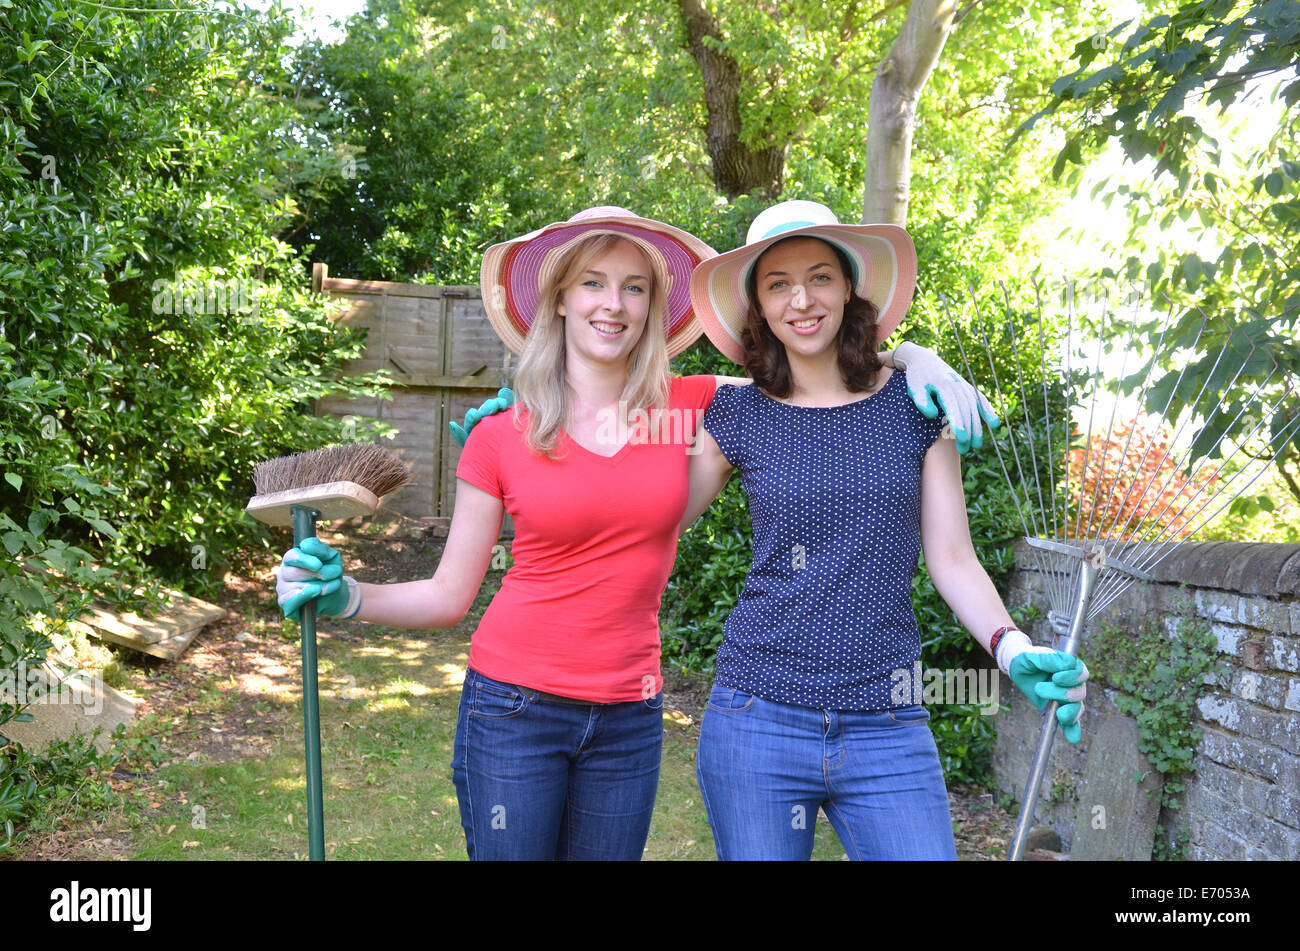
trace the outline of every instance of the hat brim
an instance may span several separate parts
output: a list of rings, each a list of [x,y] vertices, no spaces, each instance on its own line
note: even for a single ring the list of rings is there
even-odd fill
[[[657,279],[663,283],[666,312],[663,317],[669,358],[686,350],[704,331],[693,310],[689,286],[690,276],[699,264],[717,255],[715,250],[694,235],[665,223],[630,215],[609,215],[555,223],[518,238],[489,247],[482,261],[480,288],[487,318],[505,345],[516,354],[521,353],[540,300],[542,287],[571,243],[594,234],[613,234],[633,240],[647,256]]]
[[[844,224],[823,224],[791,229],[702,262],[691,275],[690,292],[696,316],[713,345],[734,363],[744,364],[744,349],[741,343],[749,301],[746,284],[751,267],[769,246],[792,237],[816,237],[838,247],[849,257],[855,272],[854,293],[873,302],[879,311],[878,347],[895,331],[911,302],[917,278],[917,256],[911,236],[900,226],[889,224],[852,225]]]

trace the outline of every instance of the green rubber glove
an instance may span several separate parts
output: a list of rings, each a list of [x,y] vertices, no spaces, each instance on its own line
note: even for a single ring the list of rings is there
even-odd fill
[[[315,536],[305,539],[298,548],[290,549],[283,558],[277,581],[277,597],[285,617],[301,622],[300,612],[302,605],[313,599],[317,599],[317,616],[353,617],[360,608],[360,589],[354,579],[344,575],[340,554]]]
[[[995,659],[999,666],[1041,712],[1052,699],[1059,703],[1056,716],[1068,741],[1073,744],[1081,740],[1080,719],[1086,694],[1087,666],[1081,659],[1051,648],[1035,646],[1023,632],[1013,629],[1007,633],[999,644]]]
[[[1086,666],[1079,658],[1054,650],[1044,652],[1027,650],[1015,656],[1009,664],[1009,677],[1041,712],[1054,699],[1060,704],[1055,715],[1069,743],[1078,743],[1081,738],[1081,727],[1078,722],[1082,712],[1088,674]]]
[[[514,399],[512,390],[506,386],[498,390],[498,396],[485,401],[479,408],[467,411],[463,426],[453,421],[449,423],[449,428],[460,445],[464,446],[470,432],[477,423],[484,417],[506,411],[513,405]]]
[[[1002,425],[988,400],[932,351],[905,341],[895,348],[892,358],[896,369],[905,371],[909,395],[920,411],[928,418],[935,418],[942,412],[947,418],[960,455],[982,448],[983,436],[981,418],[991,432]]]

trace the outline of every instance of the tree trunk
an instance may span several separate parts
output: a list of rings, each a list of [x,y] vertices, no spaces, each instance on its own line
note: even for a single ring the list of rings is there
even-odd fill
[[[893,47],[878,71],[871,93],[869,106],[863,217],[863,223],[892,223],[902,226],[906,223],[910,193],[910,155],[916,105],[953,28],[974,4],[958,13],[956,0],[914,0]]]
[[[741,79],[738,65],[734,59],[713,45],[705,45],[706,37],[722,43],[722,36],[716,20],[703,6],[702,0],[677,0],[687,35],[687,47],[699,67],[703,83],[707,118],[705,140],[706,149],[711,159],[715,188],[732,200],[761,187],[767,200],[775,200],[782,191],[786,145],[770,145],[756,150],[741,142],[740,89]]]

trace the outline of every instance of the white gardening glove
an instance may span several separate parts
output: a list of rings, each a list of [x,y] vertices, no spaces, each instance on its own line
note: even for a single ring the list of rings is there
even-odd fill
[[[998,644],[995,659],[1000,667],[1041,712],[1052,699],[1058,702],[1057,717],[1068,743],[1078,743],[1081,738],[1080,720],[1084,707],[1088,670],[1083,661],[1062,651],[1033,645],[1025,633],[1013,629],[1004,634]]]
[[[992,431],[1002,425],[991,405],[982,395],[933,352],[913,343],[903,342],[893,352],[894,368],[905,370],[909,394],[920,411],[929,418],[936,418],[941,410],[947,417],[955,438],[958,452],[963,455],[972,448],[982,448],[981,415]]]

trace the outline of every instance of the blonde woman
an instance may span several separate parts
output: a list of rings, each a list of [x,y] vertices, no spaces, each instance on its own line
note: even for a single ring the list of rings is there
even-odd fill
[[[485,310],[501,338],[520,358],[515,378],[518,406],[479,422],[460,459],[455,512],[442,559],[433,578],[404,584],[370,585],[343,576],[339,555],[318,542],[286,554],[279,584],[283,610],[291,617],[308,598],[320,597],[318,612],[406,628],[450,627],[463,619],[482,581],[506,511],[515,521],[514,562],[473,636],[461,700],[452,767],[470,859],[637,859],[645,851],[663,746],[658,610],[674,559],[697,426],[719,383],[745,380],[707,376],[669,378],[669,362],[702,332],[690,306],[689,276],[714,251],[684,230],[604,206],[488,249],[482,269]]]

